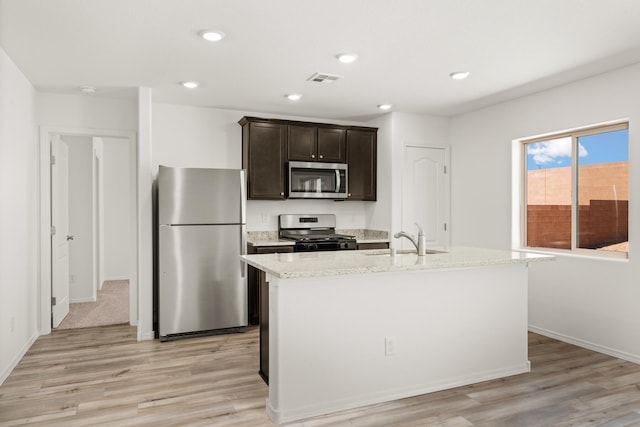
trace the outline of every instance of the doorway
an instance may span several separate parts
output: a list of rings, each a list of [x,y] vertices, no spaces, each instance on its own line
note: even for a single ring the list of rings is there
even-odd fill
[[[94,320],[101,323],[74,323],[65,326],[68,316],[61,323],[63,328],[74,327],[96,326],[100,324],[123,323],[123,318],[133,325],[137,324],[137,266],[135,261],[137,244],[136,201],[136,141],[134,132],[56,129],[42,129],[41,134],[41,211],[42,222],[41,245],[42,249],[40,298],[41,304],[40,333],[47,334],[52,328],[53,296],[51,236],[49,225],[53,226],[50,208],[56,204],[55,192],[43,190],[51,187],[52,167],[49,158],[51,143],[58,136],[69,149],[69,253],[68,294],[72,313],[74,306],[85,306],[80,312],[85,315],[103,318]],[[86,306],[104,305],[104,292],[112,305],[106,310],[107,318],[92,309],[87,311]]]
[[[68,278],[69,312],[61,322],[56,322],[56,316],[53,317],[52,328],[67,329],[129,323],[129,282],[130,270],[126,247],[131,228],[129,216],[130,188],[128,139],[71,135],[60,135],[60,140],[68,147],[69,157],[69,267]],[[52,205],[56,207],[59,194],[52,188]],[[55,169],[63,166],[57,161],[52,167],[52,177],[56,176]],[[57,278],[55,274],[52,285],[55,290]],[[53,305],[52,312],[56,312],[57,306]],[[54,273],[57,264],[53,263]]]

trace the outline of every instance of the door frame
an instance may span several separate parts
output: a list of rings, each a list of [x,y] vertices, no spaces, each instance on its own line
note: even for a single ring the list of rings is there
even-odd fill
[[[103,194],[104,190],[103,175],[104,165],[103,161],[104,145],[101,137],[93,137],[91,142],[92,146],[92,201],[93,211],[92,215],[93,235],[93,261],[94,265],[92,279],[93,277],[93,296],[97,299],[97,292],[102,289],[104,277],[104,225],[103,220],[104,198]],[[96,143],[98,139],[99,143]]]
[[[51,238],[51,145],[50,141],[52,134],[93,137],[109,137],[127,139],[129,143],[130,194],[130,219],[132,228],[129,245],[130,273],[130,324],[137,325],[138,321],[138,233],[139,225],[137,219],[138,204],[137,199],[137,158],[138,144],[136,132],[130,131],[104,130],[98,129],[47,127],[41,127],[39,138],[40,161],[40,275],[38,299],[39,309],[39,327],[41,336],[51,333],[51,282],[52,263]]]

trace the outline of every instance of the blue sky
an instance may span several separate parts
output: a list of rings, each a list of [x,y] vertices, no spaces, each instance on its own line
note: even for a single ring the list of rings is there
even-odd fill
[[[579,165],[585,165],[624,161],[628,161],[628,129],[591,135],[579,138]],[[571,142],[569,137],[559,139],[527,144],[527,170],[555,168],[571,166]]]

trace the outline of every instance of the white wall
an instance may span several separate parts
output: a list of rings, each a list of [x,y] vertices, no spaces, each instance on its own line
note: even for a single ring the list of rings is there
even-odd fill
[[[103,138],[104,198],[104,204],[103,208],[104,220],[104,272],[105,280],[124,280],[129,279],[130,270],[129,266],[130,256],[128,249],[130,235],[132,228],[130,222],[130,189],[129,145],[127,139]]]
[[[71,95],[37,92],[37,122],[39,126],[48,127],[61,127],[81,129],[101,129],[133,131],[137,129],[137,99],[115,99],[81,95]]]
[[[131,266],[132,274],[137,285],[137,293],[130,293],[130,319],[137,319],[138,328],[137,333],[138,340],[149,340],[154,338],[153,323],[153,188],[152,147],[152,89],[147,87],[139,87],[138,92],[138,135],[136,159],[137,187],[136,195],[137,245],[134,249],[138,265]]]
[[[0,47],[0,196],[2,200],[0,213],[0,385],[38,336],[38,232],[38,156],[35,114],[35,89]]]
[[[153,103],[153,138],[152,159],[155,176],[158,166],[216,168],[241,168],[242,159],[241,142],[241,128],[237,122],[245,114],[235,111]]]
[[[511,162],[511,140],[624,118],[629,118],[630,158],[630,220],[629,239],[630,255],[628,261],[607,260],[579,257],[559,256],[556,262],[532,267],[530,272],[529,323],[533,329],[572,342],[632,360],[640,362],[640,285],[640,259],[634,251],[640,246],[640,203],[640,133],[637,128],[640,121],[640,64],[632,66],[453,118],[451,125],[452,165],[452,186],[453,244],[509,249],[511,242]]]
[[[277,118],[321,122],[326,122],[322,119],[292,117],[237,111],[153,103],[153,114],[152,172],[155,178],[158,165],[181,167],[236,168],[242,167],[241,140],[241,126],[237,123],[244,115],[271,118]],[[283,213],[335,213],[337,217],[337,228],[371,228],[367,209],[373,202],[337,202],[326,200],[286,200],[284,201],[249,201],[247,207],[247,227],[248,231],[267,230],[277,230],[277,215]],[[337,124],[370,125],[362,123],[332,121]]]
[[[69,282],[70,302],[83,302],[95,300],[93,273],[93,260],[92,255],[93,247],[92,184],[92,142],[91,137],[63,135],[61,139],[68,145],[69,151],[69,233],[74,236],[74,240],[70,242],[69,265]]]

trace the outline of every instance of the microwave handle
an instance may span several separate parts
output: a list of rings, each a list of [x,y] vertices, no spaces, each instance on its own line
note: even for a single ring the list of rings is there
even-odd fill
[[[337,169],[334,170],[334,171],[336,175],[336,187],[335,192],[339,192],[340,190],[341,184],[340,171]]]

